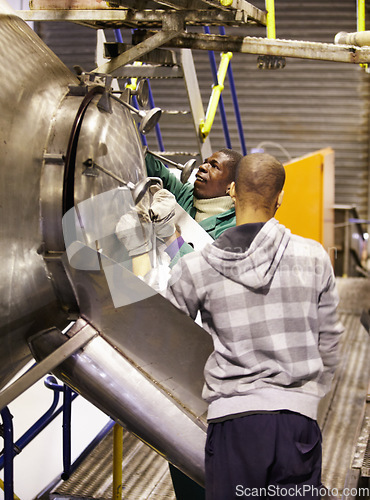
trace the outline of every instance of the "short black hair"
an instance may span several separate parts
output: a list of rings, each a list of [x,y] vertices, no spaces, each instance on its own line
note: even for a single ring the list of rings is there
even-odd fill
[[[224,148],[218,151],[221,152],[225,154],[228,158],[228,167],[231,171],[230,180],[235,180],[236,177],[237,167],[240,161],[243,157],[243,155],[236,151],[228,148]]]
[[[283,188],[285,181],[285,170],[281,162],[271,155],[266,153],[254,153],[244,156],[239,162],[236,175],[235,188],[237,197],[242,204],[247,203],[257,208],[270,208]]]

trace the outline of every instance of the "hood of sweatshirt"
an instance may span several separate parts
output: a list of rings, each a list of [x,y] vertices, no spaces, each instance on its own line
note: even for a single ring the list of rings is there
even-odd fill
[[[291,233],[289,229],[282,225],[274,218],[266,222],[254,238],[251,244],[247,250],[239,252],[234,248],[230,251],[226,249],[220,248],[214,244],[210,245],[206,245],[202,251],[202,255],[211,267],[227,278],[251,288],[256,289],[264,287],[268,285],[273,277],[290,240]],[[230,231],[229,236],[233,228],[224,233]]]

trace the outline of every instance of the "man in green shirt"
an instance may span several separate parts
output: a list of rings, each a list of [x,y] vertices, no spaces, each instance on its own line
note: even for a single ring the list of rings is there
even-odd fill
[[[184,184],[160,161],[150,154],[146,155],[146,165],[148,176],[159,177],[163,180],[163,187],[172,193],[176,198],[177,203],[193,218],[197,221],[214,240],[227,229],[235,225],[235,211],[233,202],[228,193],[230,185],[235,177],[236,166],[242,157],[241,153],[228,149],[223,149],[214,153],[201,164],[197,172],[194,185],[188,182]]]

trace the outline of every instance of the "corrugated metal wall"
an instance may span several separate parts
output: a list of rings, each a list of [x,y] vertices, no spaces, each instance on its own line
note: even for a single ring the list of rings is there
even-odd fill
[[[333,63],[289,58],[283,70],[257,70],[256,55],[234,54],[232,64],[246,143],[248,151],[263,141],[271,141],[286,149],[291,157],[304,155],[314,150],[329,146],[336,151],[336,203],[356,205],[361,217],[369,218],[369,124],[369,75],[360,67],[342,63]],[[356,31],[356,2],[352,0],[291,1],[287,0],[275,0],[277,38],[329,42],[333,42],[335,34],[340,31]],[[63,34],[62,30],[52,23],[42,23],[42,33],[45,40],[58,55],[70,65],[79,64],[90,70],[94,63],[84,62],[83,57],[95,42],[95,30],[73,26],[73,30],[81,30],[81,35]],[[192,152],[198,150],[192,124],[189,115],[178,116],[170,114],[161,118],[160,125],[166,150]],[[183,80],[154,80],[152,86],[156,106],[170,110],[190,110]],[[207,51],[194,51],[194,57],[205,110],[211,93],[212,78]],[[240,150],[240,144],[229,87],[227,83],[223,95],[226,108],[230,135],[233,148]],[[213,150],[226,146],[219,113],[210,136]],[[269,146],[265,149],[285,162],[286,156],[279,147]],[[253,36],[266,36],[263,28],[249,28],[242,34]],[[150,147],[157,148],[155,134],[153,130],[148,137]],[[264,0],[250,2],[263,9]],[[220,54],[215,54],[218,65]],[[212,33],[218,33],[217,28],[213,28]]]

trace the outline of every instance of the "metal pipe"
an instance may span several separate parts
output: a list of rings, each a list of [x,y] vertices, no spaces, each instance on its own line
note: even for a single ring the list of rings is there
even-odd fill
[[[72,390],[65,384],[63,391],[64,400],[63,401],[63,472],[61,476],[62,480],[66,480],[70,477],[71,471],[71,412],[72,394]]]
[[[144,146],[148,146],[148,142],[144,133],[140,132],[140,135],[142,143]],[[139,105],[135,94],[134,96],[133,94],[132,98],[135,108],[139,109]],[[133,81],[133,79],[131,79],[130,84],[128,84],[129,89]],[[133,34],[135,30],[131,30],[131,34]],[[136,62],[136,60],[134,63],[135,66]],[[120,34],[121,36],[121,31]]]
[[[117,28],[118,29],[114,29],[114,33],[116,41],[119,43],[123,43],[123,40],[121,30]],[[130,89],[135,90],[136,88],[137,78],[133,78],[135,79],[131,79],[130,83],[125,86]],[[140,132],[142,142],[144,146],[147,146],[147,140],[144,133]],[[137,99],[135,95],[133,95],[132,98],[134,106],[138,111],[139,108],[137,100]]]
[[[173,166],[181,170],[184,166],[184,165],[178,163],[163,156],[148,150],[147,151],[148,153],[165,163],[168,163]]]
[[[116,423],[113,428],[113,492],[112,496],[113,500],[122,500],[122,472],[123,450],[123,430],[122,426]]]
[[[156,123],[155,128],[158,145],[160,150],[164,152],[164,145],[160,127],[159,123]],[[150,106],[155,109],[155,106],[153,94],[151,88],[150,81],[148,80],[149,100]]]
[[[56,371],[59,379],[73,380],[74,385],[81,395],[103,411],[108,412],[115,421],[131,432],[200,484],[204,482],[204,461],[205,425],[199,417],[204,413],[206,406],[201,398],[202,379],[201,374],[211,348],[210,343],[205,350],[204,341],[209,342],[208,337],[203,337],[201,345],[198,327],[190,318],[184,317],[181,327],[174,327],[169,318],[170,327],[160,323],[160,329],[166,336],[162,341],[168,357],[168,345],[166,331],[174,339],[183,338],[183,328],[187,328],[187,349],[191,349],[191,367],[179,365],[177,356],[168,358],[167,364],[162,367],[160,380],[167,381],[165,370],[174,362],[178,369],[170,384],[171,389],[154,382],[151,376],[136,368],[120,352],[121,348],[113,338],[108,342],[99,336],[81,352],[65,361]],[[52,337],[41,335],[32,340],[32,349],[36,356],[44,355],[58,343],[66,341],[63,335],[55,335],[51,332]],[[167,309],[167,314],[171,319],[171,313],[176,312],[160,295],[154,295],[145,301],[151,310],[159,311],[163,304]],[[158,340],[155,322],[153,328],[145,330],[146,343],[142,346],[153,354],[151,334]],[[130,305],[115,311],[123,311],[125,320],[119,323],[125,327],[120,333],[120,338],[125,338],[130,314]],[[176,392],[176,399],[182,401],[182,405],[174,404],[169,392]],[[181,382],[183,375],[187,381],[186,393],[181,391]],[[137,324],[135,333],[136,343],[142,340],[136,336],[143,330]],[[194,389],[193,379],[197,382],[200,388]],[[105,331],[113,331],[100,324],[101,329]],[[153,361],[150,366],[156,368],[157,362]],[[142,315],[135,314],[136,322]],[[157,346],[158,355],[163,348]],[[79,275],[83,278],[87,272],[83,272]],[[105,284],[99,279],[99,287]],[[193,364],[196,357],[199,363]],[[81,326],[76,324],[75,330]],[[145,363],[145,357],[141,364]]]
[[[130,189],[134,189],[134,184],[130,182],[127,182],[121,178],[121,177],[101,166],[95,162],[90,158],[83,163],[86,167],[86,169],[84,172],[85,175],[91,175],[93,174],[89,173],[89,168],[93,172],[94,168],[99,170],[119,182],[122,186],[126,186],[130,188]]]
[[[21,451],[54,419],[56,415],[53,416],[54,411],[58,404],[59,400],[59,396],[58,392],[54,390],[53,399],[52,403],[49,409],[31,426],[27,432],[26,432],[16,441],[15,446]],[[4,466],[3,461],[3,457],[0,457],[0,470]],[[13,456],[15,456],[15,452],[13,450]],[[49,377],[54,379],[54,377]]]
[[[116,41],[119,43],[123,43],[122,34],[120,29],[118,28],[116,29],[114,29],[114,33]]]
[[[48,410],[31,426],[29,430],[24,433],[15,443],[13,449],[13,458],[16,454],[15,447],[20,452],[38,435],[63,411],[63,406],[54,412],[59,402],[59,395],[58,393],[64,390],[64,385],[57,385],[56,379],[52,376],[48,376],[44,383],[46,387],[52,389],[54,393],[52,404]],[[4,466],[4,454],[0,458],[0,471]],[[72,401],[79,395],[76,393],[72,393]]]
[[[3,423],[4,453],[4,500],[13,500],[14,486],[13,456],[13,429],[12,416],[7,406],[1,410],[1,414]]]
[[[188,160],[184,165],[173,161],[158,154],[159,153],[154,153],[148,150],[146,151],[163,162],[168,163],[174,166],[178,169],[181,170],[181,174],[180,179],[183,184],[185,184],[188,180],[191,174],[194,169],[196,164],[196,160],[194,159]]]
[[[5,486],[3,480],[0,479],[0,488],[4,491]],[[20,500],[18,496],[14,493],[13,492],[14,498],[14,500]]]
[[[231,149],[231,141],[228,126],[223,98],[221,93],[219,103],[219,109],[222,123],[226,146]],[[214,85],[218,84],[217,83],[217,73],[216,60],[215,56],[214,51],[208,51],[209,58],[210,62]],[[210,34],[210,30],[208,26],[204,26],[204,31],[206,34]]]
[[[341,32],[337,33],[334,39],[334,43],[338,45],[353,45],[361,47],[370,45],[370,31],[362,31],[358,32],[351,32],[353,33]]]

